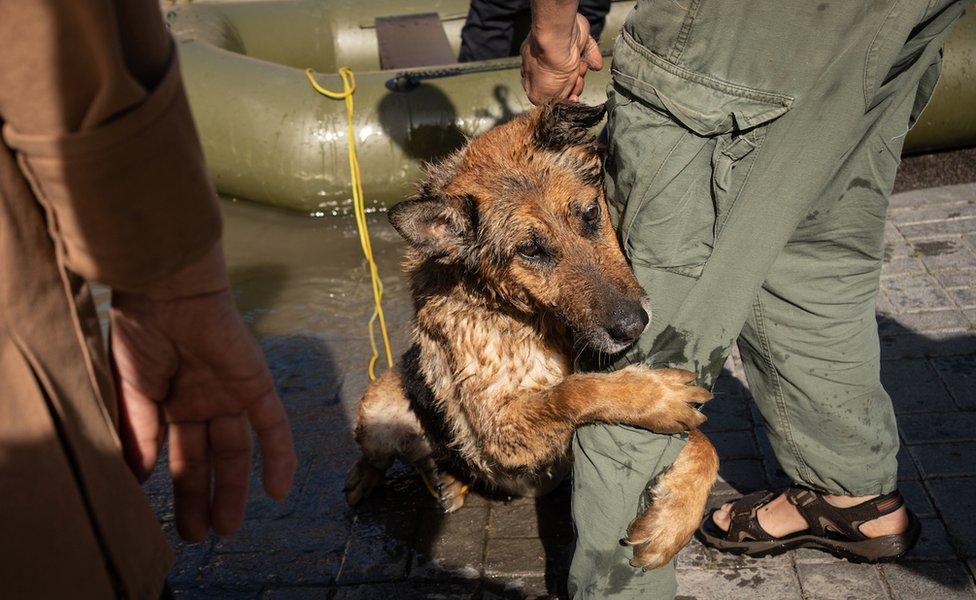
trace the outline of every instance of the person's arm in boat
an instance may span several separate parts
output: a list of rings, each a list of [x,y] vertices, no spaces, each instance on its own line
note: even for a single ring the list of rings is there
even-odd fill
[[[522,84],[530,101],[538,105],[552,99],[563,99],[578,100],[584,85],[584,78],[588,70],[600,70],[604,64],[597,42],[591,37],[589,24],[585,17],[577,13],[578,0],[532,0],[532,25],[530,34],[521,47],[522,65]]]

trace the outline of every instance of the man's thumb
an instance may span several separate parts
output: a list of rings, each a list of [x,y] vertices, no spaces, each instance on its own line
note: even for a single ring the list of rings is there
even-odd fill
[[[603,58],[599,47],[594,38],[590,37],[582,56],[584,62],[586,63],[589,70],[598,71],[603,68]]]

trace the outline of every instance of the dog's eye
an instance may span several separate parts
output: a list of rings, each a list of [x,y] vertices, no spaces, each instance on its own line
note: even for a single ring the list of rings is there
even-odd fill
[[[541,247],[534,239],[520,243],[517,247],[517,252],[523,257],[531,259],[538,258],[543,252]]]
[[[592,223],[598,219],[600,215],[600,207],[598,203],[594,203],[582,211],[581,216],[584,221],[588,223]]]

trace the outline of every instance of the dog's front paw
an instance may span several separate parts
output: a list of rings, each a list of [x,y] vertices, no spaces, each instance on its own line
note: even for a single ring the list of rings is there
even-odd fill
[[[712,396],[711,392],[694,384],[696,377],[694,373],[679,369],[649,369],[633,366],[620,371],[624,376],[634,379],[640,398],[638,410],[634,424],[656,432],[666,434],[683,432],[700,426],[707,418],[698,410],[695,405],[707,402]]]

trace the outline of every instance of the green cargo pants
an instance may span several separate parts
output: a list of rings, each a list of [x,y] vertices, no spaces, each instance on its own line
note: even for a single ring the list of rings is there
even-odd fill
[[[653,304],[651,327],[617,367],[629,362],[694,369],[704,385],[712,385],[734,343],[738,343],[749,382],[779,464],[792,480],[825,492],[850,495],[881,494],[895,489],[898,436],[890,399],[881,385],[875,303],[883,254],[885,214],[905,135],[927,101],[938,77],[942,44],[967,2],[928,0],[853,2],[845,0],[639,0],[615,46],[609,104],[607,194],[616,215],[623,246]],[[635,515],[642,489],[671,463],[684,444],[681,436],[665,436],[623,427],[595,425],[579,429],[574,442],[573,513],[579,535],[568,584],[575,599],[672,598],[675,593],[674,565],[645,573],[628,565],[631,550],[618,544]]]

